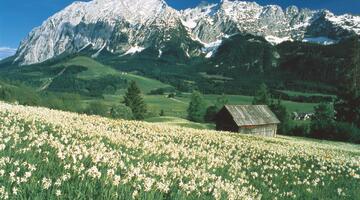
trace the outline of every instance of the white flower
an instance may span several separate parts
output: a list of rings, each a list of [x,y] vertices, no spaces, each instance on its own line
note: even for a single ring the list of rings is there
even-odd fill
[[[14,187],[12,190],[12,193],[15,195],[19,194],[18,193],[18,189]]]
[[[138,191],[136,190],[135,190],[132,195],[132,198],[135,199],[136,199],[138,195]]]
[[[25,172],[24,177],[27,178],[31,177],[32,173],[30,172]]]
[[[87,170],[87,174],[91,177],[94,178],[98,178],[98,180],[101,176],[101,172],[96,168],[98,167],[95,166],[91,167],[91,168]]]
[[[50,188],[52,183],[51,179],[44,177],[42,180],[42,185],[43,189],[45,189],[46,190]]]
[[[113,185],[118,186],[120,184],[120,180],[121,180],[120,176],[116,175],[114,176]]]
[[[56,193],[55,193],[57,197],[61,196],[61,191],[60,190],[56,190]]]

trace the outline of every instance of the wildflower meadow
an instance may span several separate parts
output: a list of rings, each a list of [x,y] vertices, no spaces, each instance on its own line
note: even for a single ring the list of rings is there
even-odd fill
[[[115,120],[94,116],[90,116],[47,109],[8,104],[0,102],[0,199],[144,199],[148,200],[159,199],[360,199],[360,146],[342,143],[316,141],[290,137],[264,138],[233,133],[199,130],[134,121]]]

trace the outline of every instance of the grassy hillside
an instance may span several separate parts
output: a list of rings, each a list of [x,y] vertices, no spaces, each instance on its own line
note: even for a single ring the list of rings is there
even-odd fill
[[[160,125],[168,125],[184,127],[198,129],[214,129],[216,125],[212,124],[205,124],[192,122],[188,120],[181,118],[165,116],[161,116],[163,117],[157,117],[149,118],[145,120],[147,122],[156,123]]]
[[[139,86],[142,90],[143,92],[147,93],[151,91],[152,90],[159,88],[171,87],[172,86],[162,83],[159,81],[141,76],[131,73],[122,72],[114,69],[108,66],[102,64],[88,57],[81,56],[73,59],[65,63],[65,65],[77,65],[87,67],[88,70],[80,73],[77,77],[87,79],[92,79],[108,75],[114,75],[119,76],[127,80],[132,80],[136,81]]]
[[[156,116],[163,110],[167,116],[186,118],[187,114],[186,112],[190,99],[190,93],[185,93],[174,98],[167,98],[167,95],[147,95],[151,91],[160,88],[171,88],[172,86],[163,83],[157,80],[144,77],[135,72],[123,72],[98,62],[91,58],[83,56],[77,56],[72,58],[63,60],[54,64],[45,65],[45,64],[34,65],[23,67],[15,67],[8,71],[0,70],[1,77],[8,77],[31,86],[36,90],[40,92],[55,92],[55,96],[64,93],[71,93],[79,95],[80,101],[75,103],[77,107],[84,108],[92,102],[101,102],[109,107],[121,103],[125,92],[128,81],[133,80],[137,82],[144,94],[145,99],[152,116]],[[312,103],[301,103],[289,101],[283,101],[284,104],[290,112],[296,111],[305,112],[311,112],[316,104]],[[229,104],[251,104],[253,97],[241,95],[228,95]],[[208,105],[214,104],[219,95],[204,95],[206,101]]]
[[[267,138],[222,132],[207,131],[130,121],[116,121],[94,116],[89,116],[32,107],[16,106],[0,102],[0,198],[21,199],[147,199],[288,199],[356,199],[360,188],[360,147],[355,145],[287,137]]]
[[[60,78],[66,75],[73,75],[76,79],[80,79],[84,81],[98,80],[105,79],[109,77],[116,78],[120,78],[126,80],[136,80],[140,87],[145,93],[149,92],[154,89],[161,88],[170,87],[169,85],[161,83],[162,82],[156,80],[147,78],[131,73],[127,73],[116,70],[109,66],[100,63],[91,58],[83,56],[78,56],[73,58],[63,60],[54,64],[47,65],[43,64],[26,66],[27,67],[17,67],[15,66],[10,69],[9,68],[5,68],[0,72],[3,76],[11,79],[20,81],[31,85],[36,88],[41,89],[46,84],[50,85],[52,81],[56,78]],[[74,69],[70,71],[69,67],[75,67],[79,70]],[[47,90],[47,87],[43,88]]]
[[[164,111],[166,116],[171,116],[175,117],[186,118],[187,114],[186,110],[187,110],[190,100],[191,94],[185,93],[177,97],[172,98],[168,98],[167,95],[144,95],[145,102],[147,103],[149,110],[157,114],[162,110]],[[287,108],[291,112],[297,111],[306,112],[313,112],[314,108],[317,104],[313,103],[303,103],[288,101],[283,101],[283,103]],[[229,104],[252,104],[253,97],[249,96],[237,95],[226,95],[229,101]],[[121,102],[123,98],[122,93],[117,95],[105,95],[104,102],[109,105],[119,102]],[[221,95],[204,95],[204,99],[208,105],[213,105],[216,101]]]

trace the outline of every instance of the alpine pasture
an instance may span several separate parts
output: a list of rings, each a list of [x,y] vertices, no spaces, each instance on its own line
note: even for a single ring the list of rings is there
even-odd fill
[[[0,102],[0,199],[165,199],[359,199],[360,183],[360,147],[356,145],[287,137],[267,138],[207,130],[199,130],[134,121],[113,120],[96,116],[90,116],[35,107],[20,106]]]

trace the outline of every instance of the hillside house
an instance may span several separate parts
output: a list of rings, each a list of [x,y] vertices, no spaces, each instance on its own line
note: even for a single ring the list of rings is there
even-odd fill
[[[314,115],[314,113],[303,113],[293,112],[292,115],[292,119],[294,120],[301,121],[299,120],[304,121],[311,120]]]
[[[268,106],[264,105],[225,105],[217,114],[215,118],[217,131],[218,130],[236,132],[247,134],[251,134],[265,136],[276,137],[277,127],[280,122],[275,115]]]

